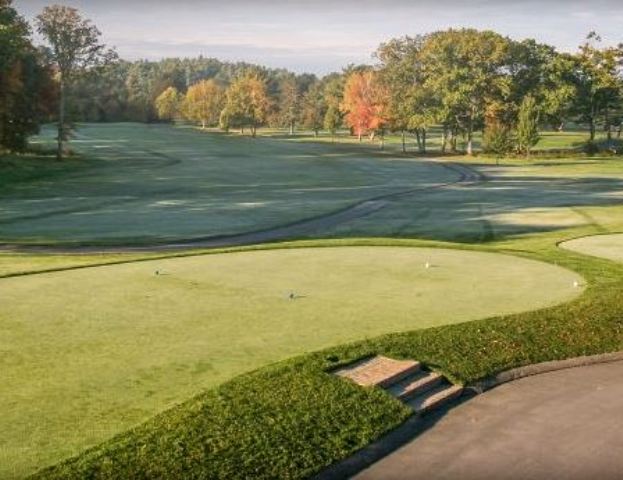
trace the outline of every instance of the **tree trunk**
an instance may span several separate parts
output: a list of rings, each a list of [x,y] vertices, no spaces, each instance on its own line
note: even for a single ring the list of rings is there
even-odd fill
[[[60,161],[63,159],[64,142],[65,134],[65,82],[63,77],[61,73],[60,82],[60,90],[59,107],[59,111],[57,147],[57,160]]]
[[[604,115],[604,122],[607,134],[607,143],[609,149],[611,145],[611,143],[612,137],[610,125],[609,114],[609,105],[606,105]]]
[[[292,136],[294,135],[294,122],[290,122],[289,131],[289,135]]]
[[[457,132],[456,127],[453,127],[451,131],[451,135],[450,146],[452,154],[457,152]]]
[[[362,134],[360,130],[358,133],[358,140],[361,144],[362,140]]]
[[[589,126],[590,138],[590,142],[593,142],[595,139],[595,132],[596,134],[595,123],[593,118],[591,115],[591,117],[589,120]]]
[[[314,136],[317,137],[319,136],[319,131],[318,129],[314,129]]]
[[[426,150],[427,148],[426,144],[427,138],[427,132],[425,128],[423,128],[422,131],[422,153],[425,154],[426,154]]]
[[[244,126],[241,126],[241,134],[244,135]]]
[[[446,149],[447,135],[448,131],[447,127],[448,126],[444,125],[442,130],[441,147],[441,153],[445,155]]]
[[[403,128],[402,133],[402,139],[401,137],[402,143],[402,151],[403,153],[407,153],[406,148],[405,130]]]
[[[473,153],[473,116],[470,116],[468,124],[467,139],[467,155],[472,157]]]
[[[202,130],[205,130],[206,124],[206,122],[203,118],[202,120]]]
[[[421,142],[420,133],[419,129],[416,129],[415,132],[416,139],[418,148],[418,152],[422,153],[421,152],[422,148],[421,147]]]
[[[256,138],[256,128],[257,128],[255,124],[252,124],[251,128],[252,138]]]

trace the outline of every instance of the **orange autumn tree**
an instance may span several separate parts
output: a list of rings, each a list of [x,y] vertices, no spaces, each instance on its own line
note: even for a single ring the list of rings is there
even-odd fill
[[[361,142],[362,135],[369,134],[372,139],[376,131],[381,128],[384,122],[384,109],[385,100],[384,90],[381,85],[377,80],[377,75],[373,70],[359,72],[354,72],[347,78],[344,89],[344,95],[341,107],[342,112],[345,114],[345,122],[353,131]]]

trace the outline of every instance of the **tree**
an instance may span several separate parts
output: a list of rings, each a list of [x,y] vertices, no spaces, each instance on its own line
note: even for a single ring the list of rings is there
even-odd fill
[[[161,93],[156,99],[155,104],[158,115],[160,119],[169,121],[173,120],[178,113],[181,103],[182,96],[175,87],[169,87]]]
[[[344,89],[344,94],[341,109],[345,116],[346,122],[361,142],[362,135],[368,133],[373,136],[375,131],[383,124],[383,107],[381,99],[380,86],[375,80],[375,75],[373,71],[367,71],[363,72],[354,72],[347,78]]]
[[[220,118],[220,113],[223,108],[225,100],[224,89],[217,84],[214,80],[203,80],[191,86],[188,90],[184,103],[184,111],[187,118],[201,123],[203,130],[208,124],[213,125],[218,123]]]
[[[339,74],[332,74],[323,80],[324,84],[323,93],[326,105],[326,110],[323,121],[324,128],[331,134],[333,143],[335,140],[335,136],[338,129],[342,124],[343,117],[340,107],[343,99],[344,85],[344,76]]]
[[[289,75],[282,84],[279,100],[279,105],[280,123],[288,128],[290,135],[293,135],[296,123],[300,116],[300,95],[298,86],[294,75]]]
[[[487,119],[486,126],[484,130],[483,141],[483,147],[485,152],[490,153],[494,153],[496,156],[496,163],[499,163],[499,159],[509,153],[513,147],[513,140],[510,128],[498,119],[493,118],[491,119]]]
[[[16,150],[24,150],[28,136],[37,132],[43,116],[48,113],[53,101],[51,74],[41,55],[34,48],[29,38],[30,30],[26,22],[14,9],[10,0],[0,0],[0,147]]]
[[[495,32],[470,29],[451,30],[436,32],[427,37],[421,48],[421,57],[422,67],[426,73],[424,84],[425,89],[435,94],[439,100],[439,109],[448,118],[440,119],[444,124],[448,119],[458,128],[465,132],[467,139],[467,155],[473,154],[473,135],[476,130],[482,127],[487,106],[491,102],[496,101],[503,104],[509,93],[509,83],[508,70],[510,41]]]
[[[318,136],[319,130],[323,128],[325,118],[327,110],[327,105],[324,96],[323,86],[319,81],[310,86],[303,98],[302,117],[302,123],[304,127],[312,130],[315,136]]]
[[[433,93],[425,89],[423,84],[425,77],[420,57],[422,45],[426,39],[426,36],[406,37],[394,39],[382,44],[376,52],[376,57],[380,60],[379,80],[385,87],[387,92],[385,114],[388,126],[392,131],[401,133],[402,139],[402,151],[406,153],[405,135],[407,131],[415,132],[420,152],[426,152],[426,133],[428,125],[434,120],[435,111],[434,106],[435,99]]]
[[[524,98],[521,104],[518,115],[518,119],[516,131],[516,136],[517,148],[520,153],[524,153],[528,158],[530,155],[531,148],[537,144],[540,138],[538,132],[539,112],[535,100],[530,94]]]
[[[49,55],[57,70],[59,86],[58,141],[57,156],[59,160],[63,158],[63,145],[66,138],[66,90],[70,85],[75,76],[95,66],[99,65],[116,57],[113,51],[105,51],[105,45],[100,43],[101,33],[91,21],[83,18],[75,8],[57,5],[45,7],[43,11],[37,18],[37,31],[48,41],[50,48]]]
[[[621,101],[621,78],[619,72],[620,65],[623,60],[623,45],[600,49],[597,44],[602,40],[595,32],[591,32],[575,57],[576,65],[576,92],[574,106],[580,120],[589,123],[590,143],[594,142],[598,118],[602,116],[604,125],[608,133],[608,139],[610,142],[611,122],[610,115],[614,105]]]
[[[261,125],[266,119],[269,105],[266,88],[266,83],[257,74],[251,73],[240,77],[231,84],[226,93],[226,102],[225,107],[221,116],[221,124],[228,128],[232,126],[250,127],[253,138],[256,138],[257,127]]]

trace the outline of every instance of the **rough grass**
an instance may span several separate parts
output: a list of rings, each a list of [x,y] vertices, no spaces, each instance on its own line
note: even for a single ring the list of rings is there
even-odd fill
[[[420,248],[359,247],[271,250],[172,258],[0,279],[3,302],[0,323],[4,328],[1,344],[5,361],[0,403],[7,406],[0,421],[0,439],[6,445],[0,453],[0,471],[18,472],[65,457],[129,427],[176,403],[245,371],[304,352],[383,334],[533,309],[567,301],[582,292],[573,285],[582,279],[572,272],[539,262],[482,252]],[[294,291],[295,300],[287,298]]]
[[[408,413],[399,403],[375,389],[361,389],[325,374],[326,369],[362,356],[378,353],[405,358],[417,358],[438,368],[457,381],[469,382],[508,368],[549,360],[623,349],[623,298],[619,295],[623,284],[623,266],[562,251],[556,248],[551,236],[496,244],[494,248],[553,262],[578,271],[589,281],[589,288],[581,298],[564,305],[534,312],[388,335],[311,354],[239,377],[166,412],[142,425],[76,457],[44,471],[33,477],[43,479],[68,478],[304,478],[361,447],[404,420]]]

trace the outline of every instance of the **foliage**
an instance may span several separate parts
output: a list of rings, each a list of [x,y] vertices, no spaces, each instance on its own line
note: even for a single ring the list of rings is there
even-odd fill
[[[327,111],[327,107],[324,95],[323,85],[319,82],[316,82],[310,86],[309,90],[305,94],[302,101],[303,106],[302,107],[301,120],[304,127],[313,131],[317,137],[319,131],[324,127],[324,121]],[[333,131],[336,129],[333,126]]]
[[[502,157],[510,152],[513,148],[514,140],[510,128],[498,120],[494,119],[487,122],[484,132],[483,139],[483,148],[486,153],[493,153],[498,157]]]
[[[343,118],[341,110],[341,104],[343,99],[344,89],[344,77],[340,75],[335,74],[325,79],[323,92],[326,105],[326,110],[323,122],[324,127],[332,136],[333,139],[337,130],[342,124]]]
[[[212,80],[203,80],[189,87],[185,97],[183,111],[186,118],[199,122],[204,129],[208,125],[216,125],[219,121],[221,112],[225,102],[225,96],[224,89]]]
[[[0,151],[3,147],[12,150],[25,150],[28,136],[37,133],[41,121],[52,107],[54,96],[51,73],[42,56],[33,46],[29,38],[30,30],[25,20],[19,16],[9,0],[0,0]]]
[[[596,123],[601,115],[609,136],[612,123],[610,117],[616,105],[620,108],[623,100],[622,79],[620,69],[623,64],[623,44],[616,47],[599,49],[597,44],[602,39],[591,31],[575,58],[575,74],[576,94],[574,98],[574,108],[580,120],[588,123],[590,135],[589,143],[593,143],[595,139]]]
[[[537,144],[540,138],[538,133],[539,113],[534,97],[529,95],[524,98],[521,104],[518,115],[518,120],[516,130],[516,138],[517,148],[520,153],[524,153],[527,157],[530,155],[531,148]]]
[[[399,131],[403,133],[402,150],[406,153],[406,145],[404,139],[404,132],[409,131],[415,132],[420,152],[426,154],[426,134],[429,127],[441,117],[439,107],[438,98],[424,86],[425,74],[421,60],[421,49],[427,37],[419,36],[414,38],[406,37],[399,39],[394,39],[381,45],[376,53],[380,63],[379,75],[381,83],[385,86],[386,92],[385,103],[385,115],[388,126],[394,132]]]
[[[383,116],[384,112],[384,106],[383,89],[377,80],[375,73],[371,70],[360,72],[353,72],[347,77],[344,88],[343,100],[340,107],[345,116],[345,121],[357,137],[361,140],[362,135],[369,133],[373,135],[376,130],[382,127],[384,120]]]
[[[300,117],[300,108],[301,102],[299,88],[294,75],[290,75],[286,80],[282,82],[279,97],[280,126],[284,126],[288,128],[290,135],[294,134],[295,126]]]
[[[257,128],[265,121],[268,112],[269,102],[267,94],[265,81],[258,76],[253,74],[248,74],[235,80],[227,90],[225,106],[221,115],[221,120],[224,128],[228,128],[232,126],[250,127],[253,137],[255,137]]]
[[[71,83],[75,76],[91,68],[116,58],[116,54],[110,50],[105,50],[105,45],[100,42],[101,33],[91,21],[83,18],[75,8],[57,5],[46,7],[37,18],[37,31],[48,41],[50,48],[48,54],[50,59],[57,69],[60,89],[57,156],[60,160],[63,155],[63,145],[67,137],[65,113],[65,90]]]
[[[173,120],[179,112],[182,99],[180,94],[175,87],[169,87],[159,95],[155,102],[156,109],[159,117],[161,119],[169,121]]]

